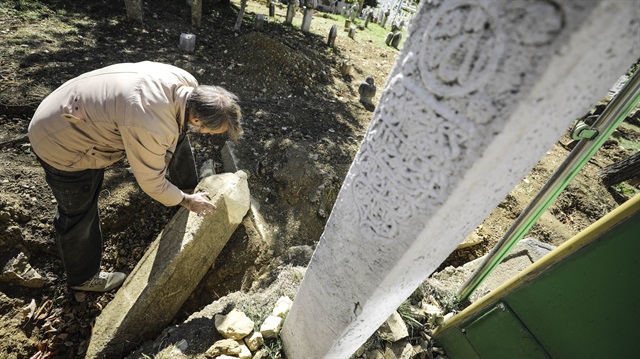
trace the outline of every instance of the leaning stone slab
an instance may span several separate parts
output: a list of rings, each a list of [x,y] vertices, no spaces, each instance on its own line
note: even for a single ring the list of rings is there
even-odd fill
[[[115,297],[105,308],[96,321],[85,358],[100,358],[119,357],[139,343],[156,335],[169,324],[185,301],[211,266],[249,209],[249,193],[246,174],[241,171],[207,177],[196,186],[195,192],[209,192],[212,202],[219,208],[214,215],[202,217],[181,208],[153,243],[117,293]]]

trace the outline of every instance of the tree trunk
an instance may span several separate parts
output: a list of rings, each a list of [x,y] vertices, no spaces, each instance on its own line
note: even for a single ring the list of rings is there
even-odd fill
[[[242,24],[243,16],[245,11],[247,0],[242,0],[241,5],[241,7],[238,13],[238,15],[234,28],[236,31],[240,30]]]
[[[142,0],[125,0],[126,11],[128,20],[132,20],[142,22],[143,20],[143,15]]]
[[[602,169],[600,173],[600,177],[603,183],[607,186],[611,186],[638,176],[640,176],[640,150],[638,152],[624,159],[614,163]]]

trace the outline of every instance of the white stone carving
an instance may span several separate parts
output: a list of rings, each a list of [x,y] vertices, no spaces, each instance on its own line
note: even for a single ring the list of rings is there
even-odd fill
[[[522,0],[516,0],[508,2],[507,11],[506,22],[511,25],[517,38],[525,45],[541,45],[550,43],[562,30],[565,25],[564,13],[561,7],[553,1],[543,0],[530,1]]]
[[[489,2],[480,2],[469,0],[456,0],[444,2],[436,11],[428,23],[423,35],[422,43],[430,46],[423,46],[418,52],[418,56],[424,60],[419,63],[420,73],[425,87],[434,93],[443,96],[461,96],[469,93],[481,87],[490,79],[505,51],[505,36],[497,19],[496,12]]]

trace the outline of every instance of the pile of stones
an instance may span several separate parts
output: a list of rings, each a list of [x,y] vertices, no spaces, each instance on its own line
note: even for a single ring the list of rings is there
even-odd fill
[[[282,296],[276,303],[271,315],[266,318],[260,326],[259,331],[254,331],[255,323],[243,312],[234,309],[225,315],[219,313],[215,317],[215,325],[216,329],[225,339],[217,341],[207,350],[205,354],[208,358],[225,359],[239,358],[244,359],[256,359],[267,358],[269,355],[268,351],[264,346],[265,339],[274,339],[278,337],[285,316],[288,312],[292,304],[291,298]]]

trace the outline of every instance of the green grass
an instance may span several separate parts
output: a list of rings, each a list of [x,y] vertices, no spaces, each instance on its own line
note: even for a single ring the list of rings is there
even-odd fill
[[[391,30],[390,21],[387,21],[387,28],[384,28],[378,24],[370,22],[367,27],[363,30],[359,30],[356,36],[360,37],[363,41],[370,41],[378,47],[383,48],[387,47],[386,43],[386,39],[388,34]],[[402,39],[398,47],[401,48],[402,44],[406,38],[406,31],[400,31],[402,34]],[[364,21],[356,17],[355,21],[355,26],[364,25]],[[344,25],[346,18],[340,15],[336,16],[341,20]]]
[[[32,0],[3,0],[0,4],[0,14],[10,14],[19,17],[24,20],[35,20],[39,19],[43,15],[41,14],[49,9],[38,1]]]
[[[621,183],[614,185],[612,188],[623,195],[629,198],[633,197],[634,196],[639,193],[640,193],[639,189],[633,186],[632,186],[625,182],[621,182]]]
[[[632,150],[635,152],[640,151],[640,142],[638,141],[629,140],[620,136],[615,136],[615,138],[618,142],[621,147]],[[626,122],[622,122],[619,126],[620,129],[626,131],[624,132],[629,132],[633,133],[640,134],[640,128],[633,124]]]
[[[346,18],[339,14],[329,14],[318,11],[314,11],[311,25],[310,32],[323,37],[327,36],[332,25],[337,24],[340,36],[346,36],[347,32],[343,31]],[[387,28],[384,28],[377,24],[370,22],[366,28],[357,32],[356,37],[358,41],[369,42],[380,48],[389,48],[385,42],[391,27],[391,22],[387,21]],[[261,14],[268,15],[268,8],[262,3],[247,2],[246,13]],[[276,10],[275,22],[284,24],[287,5],[279,5]],[[298,8],[292,22],[292,26],[300,30],[302,23],[302,13]],[[364,25],[364,20],[357,18],[352,22],[352,26]],[[400,49],[407,36],[406,31],[402,31],[402,39],[399,46]],[[240,7],[240,0],[231,0]]]

